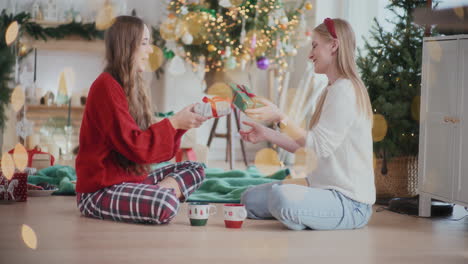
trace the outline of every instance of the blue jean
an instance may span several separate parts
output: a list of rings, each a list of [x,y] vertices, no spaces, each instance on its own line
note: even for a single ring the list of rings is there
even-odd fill
[[[249,188],[242,194],[241,203],[245,204],[248,213],[248,217],[254,219],[277,219],[290,229],[295,230],[302,230],[307,228],[317,230],[354,229],[364,227],[368,222],[372,213],[372,205],[361,203],[353,200],[334,190],[321,189],[291,184],[281,184],[276,182],[256,186]]]

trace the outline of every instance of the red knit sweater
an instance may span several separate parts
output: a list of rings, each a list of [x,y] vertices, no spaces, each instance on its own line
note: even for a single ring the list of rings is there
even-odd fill
[[[169,160],[174,156],[180,145],[180,140],[185,130],[175,130],[169,120],[165,119],[152,125],[146,130],[142,131],[130,114],[127,100],[123,88],[109,73],[102,73],[94,82],[91,87],[88,96],[81,126],[79,142],[79,152],[76,158],[76,165],[77,180],[76,191],[82,193],[94,192],[105,187],[126,182],[133,182],[137,183],[143,181],[148,175],[131,175],[118,165],[115,158],[115,152],[120,153],[130,160],[140,164],[158,163]]]

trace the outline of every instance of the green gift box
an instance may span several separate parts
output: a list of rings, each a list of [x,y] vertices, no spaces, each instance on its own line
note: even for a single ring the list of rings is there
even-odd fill
[[[230,86],[233,92],[233,101],[232,99],[233,104],[243,112],[248,109],[256,108],[261,107],[264,105],[260,103],[259,103],[254,99],[256,96],[255,94],[251,93],[250,89],[247,87],[248,86],[231,83]]]

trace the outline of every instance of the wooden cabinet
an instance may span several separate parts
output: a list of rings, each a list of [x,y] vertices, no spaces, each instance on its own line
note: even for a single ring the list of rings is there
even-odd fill
[[[434,198],[467,206],[468,202],[468,124],[466,119],[468,115],[468,95],[466,91],[468,84],[468,35],[425,38],[423,48],[422,84],[421,99],[419,160],[419,182],[418,191],[420,195],[420,202],[419,215],[424,216],[430,216],[431,199]]]

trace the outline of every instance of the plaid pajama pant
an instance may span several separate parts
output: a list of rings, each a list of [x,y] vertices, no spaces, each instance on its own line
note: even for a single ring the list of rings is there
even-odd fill
[[[137,223],[156,224],[163,224],[167,223],[173,219],[177,213],[180,203],[186,200],[191,193],[198,189],[205,177],[203,164],[189,161],[186,161],[159,168],[151,172],[145,180],[141,183],[124,183],[111,186],[101,189],[93,193],[77,193],[77,202],[79,210],[84,216],[101,219],[107,219],[117,221]],[[166,177],[173,177],[177,182],[181,190],[183,197],[179,200],[176,196],[174,189],[170,188],[164,188],[156,185]]]

